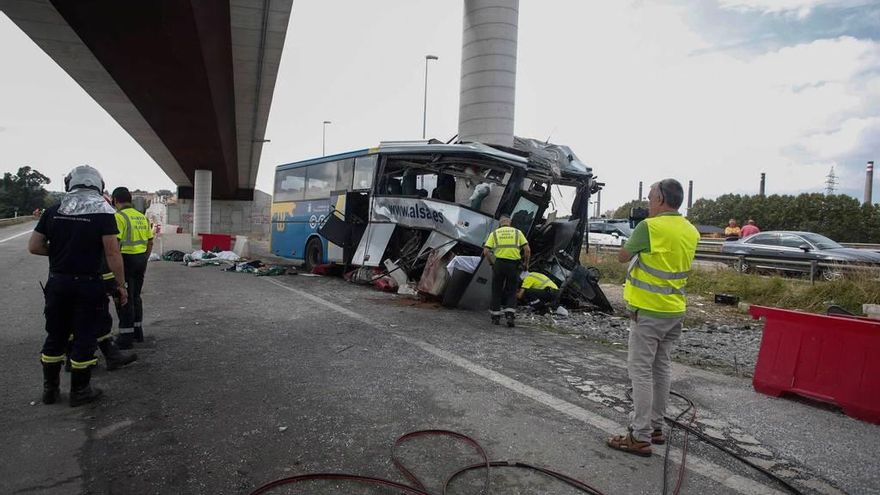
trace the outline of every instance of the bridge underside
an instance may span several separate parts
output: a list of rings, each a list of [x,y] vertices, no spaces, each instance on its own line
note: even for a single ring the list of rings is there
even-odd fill
[[[182,197],[191,197],[196,169],[212,170],[214,199],[252,199],[263,139],[291,8],[292,0],[177,1],[121,2],[117,0],[0,0],[3,11],[128,131],[178,186]]]

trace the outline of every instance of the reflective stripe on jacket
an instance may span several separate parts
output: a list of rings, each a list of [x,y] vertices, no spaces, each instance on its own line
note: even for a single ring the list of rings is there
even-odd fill
[[[523,233],[519,230],[510,226],[504,226],[498,228],[490,235],[485,244],[488,248],[492,249],[496,258],[500,259],[517,260],[521,259],[520,248],[525,245],[527,241]]]
[[[700,234],[687,219],[679,215],[664,215],[645,219],[650,237],[650,252],[640,252],[635,255],[629,265],[624,292],[624,298],[630,306],[654,312],[676,314],[685,312],[686,302],[684,290],[694,257]]]
[[[116,216],[117,226],[119,231],[118,236],[120,240],[120,250],[122,254],[141,254],[146,252],[149,240],[153,237],[149,222],[146,217],[134,208],[129,207],[116,212]]]

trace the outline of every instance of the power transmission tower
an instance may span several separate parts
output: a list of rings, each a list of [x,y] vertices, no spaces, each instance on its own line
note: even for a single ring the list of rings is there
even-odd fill
[[[826,178],[825,184],[826,188],[826,195],[832,195],[834,194],[838,184],[838,180],[834,170],[834,166],[832,166]]]

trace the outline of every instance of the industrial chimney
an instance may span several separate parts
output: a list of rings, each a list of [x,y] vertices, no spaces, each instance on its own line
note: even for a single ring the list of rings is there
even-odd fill
[[[866,168],[866,175],[864,191],[864,204],[869,205],[873,204],[872,190],[873,182],[873,169],[874,161],[868,161]]]
[[[518,18],[518,0],[464,0],[464,12],[460,92],[459,137],[461,141],[481,142],[509,146],[513,146]]]
[[[760,181],[759,196],[765,196],[765,178],[766,174],[762,172],[760,175]]]
[[[693,199],[693,180],[689,180],[688,185],[688,191],[687,208],[689,211],[692,207]]]

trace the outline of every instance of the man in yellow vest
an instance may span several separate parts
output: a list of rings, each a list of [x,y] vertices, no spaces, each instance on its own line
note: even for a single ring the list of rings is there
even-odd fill
[[[628,434],[611,437],[607,442],[609,447],[637,455],[648,457],[652,455],[652,444],[662,445],[666,441],[663,428],[671,381],[671,353],[673,345],[680,335],[686,308],[684,290],[700,236],[696,228],[677,211],[683,200],[683,187],[675,179],[665,179],[652,185],[649,194],[649,216],[636,227],[628,241],[619,252],[618,261],[630,264],[623,295],[631,315],[631,328],[628,346],[628,371],[632,384],[633,411]]]
[[[546,313],[548,304],[553,305],[558,298],[559,292],[557,284],[547,276],[538,272],[524,272],[525,276],[517,295],[517,299],[522,303],[528,305],[541,314]]]
[[[153,244],[153,234],[148,220],[144,215],[132,207],[132,195],[126,187],[117,187],[112,194],[113,203],[116,208],[116,222],[119,233],[118,238],[125,269],[126,284],[128,289],[129,300],[127,305],[117,306],[117,312],[119,320],[119,336],[115,342],[120,349],[129,349],[133,347],[133,342],[143,342],[143,312],[141,292],[148,260]]]
[[[516,304],[516,294],[519,287],[520,262],[523,261],[527,271],[529,266],[530,250],[526,237],[520,230],[511,226],[511,218],[507,215],[502,215],[499,219],[500,227],[490,234],[484,244],[483,256],[489,260],[493,267],[492,294],[490,308],[491,319],[493,324],[499,325],[501,315],[506,315],[507,327],[514,327]]]

